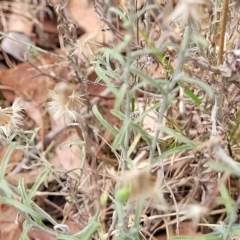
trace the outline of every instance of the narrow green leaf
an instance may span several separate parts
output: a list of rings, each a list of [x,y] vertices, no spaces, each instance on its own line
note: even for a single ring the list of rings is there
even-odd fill
[[[59,223],[57,222],[46,212],[34,202],[31,203],[31,204],[34,210],[39,213],[42,217],[43,219],[47,219],[52,225],[56,225]],[[65,169],[64,171],[66,171]]]
[[[200,105],[202,103],[201,99],[199,99],[189,88],[185,90],[185,93],[198,105]]]
[[[193,148],[194,148],[198,145],[191,140],[184,136],[180,133],[173,130],[167,127],[163,126],[159,126],[159,129],[164,132],[173,137],[179,140],[180,142],[185,143],[192,147]]]
[[[6,196],[8,198],[12,198],[12,191],[10,187],[9,186],[9,185],[5,179],[0,179],[0,194],[4,194],[4,196]]]
[[[109,132],[115,137],[116,137],[118,133],[117,130],[114,129],[102,116],[98,110],[97,106],[95,104],[92,108],[92,111],[93,113],[99,121],[106,129],[108,129]]]
[[[26,179],[22,178],[18,180],[20,181],[19,182],[18,187],[20,191],[22,199],[26,199],[27,198],[27,194],[25,188],[25,182],[24,184],[25,180]]]
[[[172,73],[173,75],[174,69],[171,65],[169,61],[165,58],[163,53],[152,43],[151,46],[151,51],[152,49],[151,53],[152,51],[156,56],[161,63],[162,61],[162,63],[167,70],[170,71],[171,75]],[[139,29],[139,31],[141,35],[147,43],[148,41],[149,43],[149,38],[145,32],[143,30]]]
[[[113,85],[110,80],[107,76],[103,71],[101,67],[97,65],[96,66],[95,70],[97,75],[104,81],[107,86],[116,97],[118,93],[118,92],[116,88]]]
[[[182,79],[184,81],[199,85],[202,89],[206,91],[206,93],[210,96],[208,97],[212,98],[214,94],[212,87],[211,89],[211,86],[204,82],[198,79],[191,78],[186,76],[183,76]]]
[[[121,112],[119,110],[113,109],[112,108],[111,113],[115,116],[119,118],[119,119],[123,121],[125,119],[125,115]]]
[[[30,227],[26,220],[25,220],[22,225],[22,232],[20,238],[20,240],[29,240],[28,236],[28,232],[30,228]]]
[[[227,190],[225,186],[221,186],[219,190],[221,195],[221,198],[217,198],[217,203],[222,204],[224,204],[226,208],[227,212],[227,216],[229,220],[230,218],[234,212],[235,211],[234,208],[235,201],[230,197]],[[220,200],[221,202],[218,201]]]
[[[107,10],[109,11],[116,14],[116,15],[120,17],[120,19],[124,20],[122,21],[127,21],[127,16],[124,12],[119,9],[114,7],[111,7]]]
[[[126,120],[123,123],[123,124],[120,130],[119,129],[119,133],[116,136],[113,142],[113,145],[112,146],[115,151],[121,144],[122,146],[123,141],[126,131],[129,131],[129,127],[130,121]]]
[[[1,161],[0,170],[0,180],[4,178],[5,173],[7,166],[9,160],[12,153],[15,149],[17,145],[17,143],[15,142],[11,142],[8,147]]]
[[[141,134],[138,134],[134,139],[129,148],[127,153],[127,157],[129,158],[132,152],[136,149],[136,145],[137,145],[141,137]]]
[[[159,90],[162,90],[162,88],[160,84],[159,84],[153,79],[146,74],[141,71],[138,69],[134,67],[131,67],[132,72],[135,74],[136,74],[142,78],[147,83],[151,86],[152,86]]]
[[[183,134],[183,130],[181,128],[174,120],[166,116],[164,116],[167,120],[168,122],[172,124],[172,126],[174,126],[176,130],[182,134]]]
[[[39,189],[40,185],[44,182],[46,178],[49,173],[49,170],[47,169],[45,169],[38,177],[34,184],[30,190],[26,199],[23,199],[24,202],[28,204],[35,195],[37,190]]]
[[[131,127],[139,133],[146,142],[149,147],[151,144],[151,139],[148,134],[147,134],[145,130],[141,129],[143,128],[141,127],[137,124],[136,124],[133,122],[131,122]]]
[[[124,101],[124,97],[126,92],[127,86],[126,84],[123,84],[119,90],[117,97],[115,101],[115,105],[114,107],[115,109],[119,109],[121,105],[122,105]]]
[[[190,144],[184,144],[186,145],[181,145],[174,148],[168,150],[164,152],[158,157],[154,160],[155,163],[160,161],[176,153],[184,151],[192,150],[194,148],[191,146],[188,145]]]

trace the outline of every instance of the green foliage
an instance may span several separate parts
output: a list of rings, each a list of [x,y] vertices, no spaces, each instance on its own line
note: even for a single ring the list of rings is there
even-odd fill
[[[119,133],[104,119],[98,110],[96,105],[94,105],[92,109],[93,113],[99,121],[99,122],[105,126],[105,128],[107,128],[112,135],[113,133],[113,136],[115,136]]]
[[[117,190],[115,195],[116,201],[123,203],[128,199],[130,195],[131,189],[130,187],[124,187],[122,188]]]
[[[35,146],[34,141],[39,129],[31,131],[17,130],[10,138],[11,142],[1,162],[0,173],[0,202],[14,207],[25,218],[21,239],[27,239],[27,232],[31,227],[35,227],[60,240],[84,240],[93,239],[94,234],[99,236],[94,239],[110,239],[112,231],[119,231],[119,236],[113,236],[117,239],[146,239],[141,227],[148,223],[148,212],[144,208],[152,203],[158,212],[162,211],[161,207],[165,204],[171,211],[179,206],[174,197],[177,188],[172,190],[167,184],[164,174],[164,161],[170,159],[172,163],[177,154],[186,157],[206,143],[193,140],[176,118],[168,117],[168,112],[174,110],[179,101],[186,107],[183,98],[190,99],[194,109],[201,106],[205,99],[213,109],[214,92],[211,86],[204,81],[193,76],[191,58],[200,56],[206,58],[209,45],[207,40],[201,35],[199,25],[190,13],[186,22],[178,25],[182,33],[181,41],[171,41],[173,34],[167,26],[171,24],[166,15],[166,24],[155,18],[157,27],[162,22],[166,40],[159,45],[157,41],[152,40],[150,32],[153,22],[149,15],[164,8],[158,4],[146,4],[136,11],[137,6],[130,6],[129,9],[121,5],[121,1],[117,1],[120,7],[107,6],[108,1],[104,1],[107,7],[103,6],[105,12],[110,19],[100,16],[105,23],[109,24],[112,34],[118,36],[112,41],[113,47],[102,47],[94,53],[94,60],[87,59],[97,75],[96,84],[104,84],[111,92],[115,98],[114,108],[109,110],[113,116],[119,120],[120,125],[112,126],[101,113],[100,106],[94,104],[91,109],[96,121],[113,136],[113,140],[110,144],[111,154],[115,154],[118,166],[114,166],[114,170],[107,165],[103,180],[99,187],[97,181],[105,162],[98,165],[98,158],[94,156],[94,161],[90,163],[86,161],[87,154],[94,155],[93,149],[86,140],[86,134],[81,127],[81,121],[88,124],[84,118],[76,121],[83,135],[83,140],[60,144],[59,149],[76,145],[81,149],[80,156],[82,163],[79,173],[54,168],[47,160],[45,153],[40,153]],[[47,182],[49,175],[53,176],[60,186],[67,191],[66,201],[74,206],[80,215],[82,201],[79,197],[78,187],[93,178],[95,172],[97,176],[93,186],[89,187],[88,197],[94,199],[88,207],[88,211],[95,214],[81,231],[75,234],[49,231],[45,226],[46,222],[51,223],[54,229],[59,225],[58,221],[42,209],[34,202],[38,190]],[[25,179],[20,179],[17,189],[9,184],[4,178],[10,157],[13,151],[20,148],[27,154],[30,149],[35,149],[39,156],[39,162],[29,168],[39,165],[45,167],[31,187],[26,186]],[[172,239],[195,239],[208,240],[227,239],[230,234],[239,235],[239,229],[232,225],[236,203],[225,186],[221,186],[216,201],[225,207],[227,214],[227,223],[216,224],[216,229],[212,233],[201,236],[188,237],[178,236]],[[228,156],[222,154],[223,163],[208,160],[207,167],[211,170],[220,173],[224,172],[240,177],[240,166],[235,160]],[[114,213],[112,218],[111,231],[104,233],[102,217],[106,208],[112,208]],[[76,188],[65,186],[59,175],[65,173],[67,178],[72,175],[76,181]],[[96,165],[84,180],[84,167],[86,162],[88,167]],[[174,208],[165,203],[165,197],[169,194],[174,203]],[[131,201],[132,186],[136,188],[137,201]],[[145,179],[142,170],[154,176],[157,180]],[[196,201],[190,194],[187,201],[181,201],[180,207],[187,205],[189,201]],[[138,159],[139,153],[143,148],[148,155]],[[12,140],[17,136],[21,138],[22,146]],[[144,101],[143,108],[139,110],[138,102],[140,98]],[[155,76],[155,71],[158,67],[163,76]],[[124,35],[115,28],[115,23],[119,28],[124,28]],[[217,118],[211,116],[212,130]],[[105,179],[112,177],[112,184],[106,184]],[[168,217],[163,217],[163,221],[168,228]],[[139,27],[140,19],[145,17],[143,26]],[[152,63],[156,68],[150,73],[149,67]],[[193,176],[194,184],[201,180],[196,180],[198,176]],[[202,96],[198,96],[195,90],[203,92]],[[179,88],[183,91],[183,96],[179,97]],[[171,169],[167,170],[167,177],[171,176]],[[82,71],[76,71],[77,66],[70,66],[78,73]],[[105,185],[116,189],[104,189]],[[149,125],[143,123],[148,117]],[[178,173],[175,181],[185,180],[177,178],[180,174]],[[130,213],[134,216],[130,221],[129,217]],[[200,170],[202,161],[197,164]],[[21,200],[13,197],[15,193]],[[132,5],[139,1],[130,1]],[[189,9],[194,4],[189,3]],[[213,79],[219,77],[210,75]],[[214,148],[218,143],[209,147]],[[135,176],[136,171],[141,174]],[[181,211],[176,210],[176,215]],[[209,138],[213,137],[211,132]]]

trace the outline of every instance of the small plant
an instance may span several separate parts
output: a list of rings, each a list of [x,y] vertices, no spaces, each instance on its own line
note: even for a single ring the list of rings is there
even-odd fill
[[[80,140],[60,145],[60,148],[76,145],[80,148],[79,161],[79,169],[67,170],[54,168],[48,161],[48,153],[39,151],[34,140],[39,130],[25,131],[20,128],[23,118],[21,101],[17,98],[12,106],[0,110],[0,136],[10,143],[1,164],[0,173],[0,202],[14,206],[24,218],[22,239],[27,239],[27,233],[30,228],[37,228],[55,238],[71,240],[80,239],[154,239],[164,230],[168,239],[238,239],[240,229],[237,215],[239,200],[236,179],[240,174],[238,138],[238,117],[235,108],[239,101],[238,77],[239,73],[239,43],[228,44],[224,39],[236,35],[238,23],[233,11],[234,1],[205,1],[201,0],[161,1],[119,1],[113,6],[106,0],[93,0],[92,3],[96,13],[106,25],[111,35],[108,46],[97,42],[97,32],[87,36],[85,40],[77,41],[76,28],[65,15],[65,4],[55,6],[60,32],[64,46],[68,49],[67,58],[70,68],[71,82],[60,81],[48,94],[47,110],[54,119],[62,118],[65,124],[78,132]],[[73,233],[64,221],[69,215],[60,222],[38,206],[34,200],[39,187],[47,184],[49,176],[52,176],[65,194],[65,206],[78,219],[85,214],[89,217],[81,219],[84,226],[80,232]],[[16,147],[24,150],[27,156],[29,149],[34,150],[39,158],[37,164],[25,168],[40,166],[44,169],[30,188],[25,187],[24,178],[19,181],[18,187],[14,187],[4,179],[6,168],[11,154]],[[115,125],[105,119],[105,109],[89,98],[88,87],[90,82],[86,77],[87,69],[93,69],[98,76],[93,84],[104,86],[114,97],[114,107],[106,110],[118,121]],[[181,223],[187,220],[192,221],[194,228],[202,230],[202,236],[196,237],[181,236]],[[87,183],[87,192],[81,191],[81,185]],[[51,226],[52,232],[46,225]]]

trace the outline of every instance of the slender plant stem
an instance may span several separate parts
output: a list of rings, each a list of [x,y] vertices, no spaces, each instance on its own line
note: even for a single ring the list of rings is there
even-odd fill
[[[130,21],[128,20],[125,21],[129,21],[128,25],[129,25],[128,29],[128,34],[127,34],[125,39],[127,43],[126,50],[126,62],[124,74],[124,83],[126,87],[126,92],[125,97],[126,95],[125,112],[125,123],[128,124],[129,124],[130,120],[130,106],[131,102],[130,83],[129,84],[130,77],[130,73],[131,69],[130,68],[132,60],[131,51],[131,44],[133,32],[133,28],[132,24],[134,21],[134,9],[133,9],[130,14]],[[123,147],[123,156],[124,160],[122,168],[123,172],[126,166],[127,156],[127,154],[129,146],[129,136],[130,138],[129,128],[128,128],[125,133],[125,135]],[[134,6],[134,5],[135,4],[131,5]]]
[[[163,94],[163,98],[162,103],[160,107],[160,112],[158,117],[157,126],[162,126],[164,114],[166,111],[168,107],[168,97],[174,88],[176,84],[180,79],[183,65],[186,58],[187,57],[185,53],[190,41],[191,34],[188,25],[185,30],[184,36],[179,53],[177,61],[177,64],[173,75],[172,80],[169,85],[165,92]],[[160,130],[158,127],[153,138],[152,144],[150,148],[149,161],[149,167],[151,170],[151,166],[153,162],[153,159],[158,139],[160,131]]]

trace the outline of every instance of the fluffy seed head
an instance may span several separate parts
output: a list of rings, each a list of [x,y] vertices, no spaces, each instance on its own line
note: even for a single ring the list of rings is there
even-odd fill
[[[201,18],[201,12],[199,8],[202,5],[206,3],[206,1],[204,0],[180,0],[178,4],[172,14],[169,16],[168,21],[170,21],[178,19],[185,23],[188,22],[189,19],[196,20],[194,21],[200,22]]]
[[[77,122],[80,116],[79,114],[81,109],[84,104],[83,102],[84,100],[83,95],[80,95],[71,84],[67,84],[67,83],[62,82],[57,84],[53,91],[49,90],[48,95],[49,101],[47,105],[49,111],[55,120],[61,118],[63,118],[66,124],[71,124],[69,123]]]
[[[9,107],[2,109],[0,106],[0,132],[1,138],[6,139],[8,139],[14,131],[15,130],[19,128],[19,125],[22,125],[22,121],[23,117],[22,112],[23,108],[22,103],[20,98],[16,98],[11,107]]]

